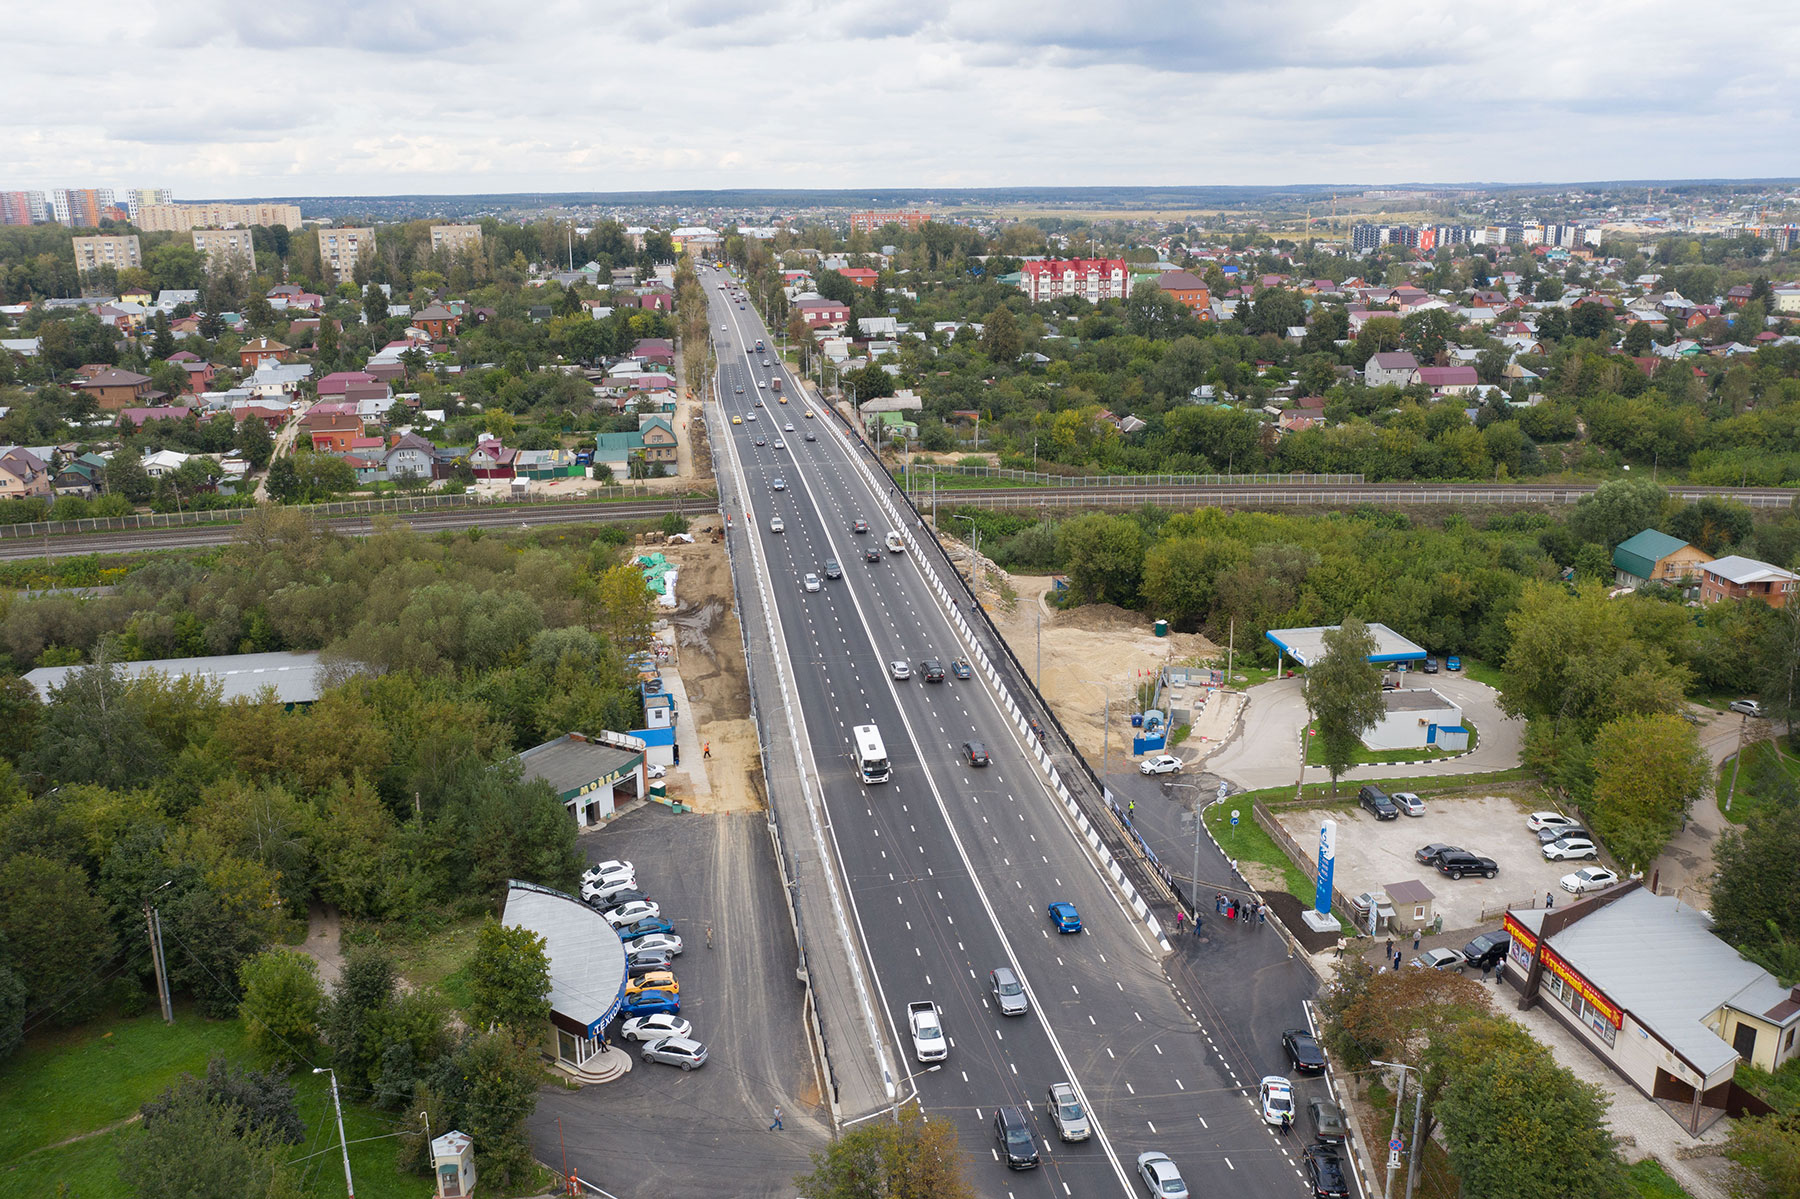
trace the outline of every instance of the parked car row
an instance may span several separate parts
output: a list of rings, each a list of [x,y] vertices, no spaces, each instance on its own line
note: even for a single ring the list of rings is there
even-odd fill
[[[1368,811],[1378,820],[1393,820],[1403,813],[1411,817],[1422,817],[1425,813],[1424,801],[1414,792],[1396,792],[1390,795],[1377,786],[1366,785],[1360,788],[1358,798],[1359,806]]]
[[[1498,864],[1492,859],[1471,852],[1459,846],[1429,842],[1415,851],[1415,859],[1421,864],[1434,867],[1441,874],[1454,880],[1459,880],[1468,875],[1478,875],[1490,879],[1496,877],[1499,871]]]
[[[634,867],[630,861],[605,861],[583,873],[581,898],[602,914],[618,936],[626,952],[627,976],[620,1010],[619,1038],[645,1044],[641,1055],[645,1061],[673,1065],[687,1072],[707,1063],[708,1047],[692,1037],[692,1025],[680,1016],[680,985],[672,970],[673,960],[684,948],[671,923],[662,917],[660,906],[638,887]]]
[[[1596,863],[1563,876],[1558,882],[1562,889],[1576,895],[1604,889],[1620,882],[1620,877],[1615,871],[1597,864],[1600,849],[1592,836],[1576,819],[1554,811],[1532,812],[1527,819],[1527,827],[1536,834],[1544,858],[1548,861],[1585,860]]]

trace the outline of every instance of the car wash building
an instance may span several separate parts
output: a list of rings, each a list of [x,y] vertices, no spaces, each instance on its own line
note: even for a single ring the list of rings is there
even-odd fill
[[[579,826],[584,828],[610,818],[620,803],[647,795],[645,775],[646,745],[641,738],[604,731],[592,737],[573,732],[517,755],[525,779],[546,781],[564,802]]]
[[[1322,637],[1342,626],[1318,626],[1302,628],[1268,630],[1264,636],[1278,648],[1278,668],[1283,659],[1290,660],[1303,669],[1312,666],[1326,655]],[[1376,650],[1367,657],[1370,662],[1378,664],[1397,664],[1423,660],[1427,655],[1426,650],[1381,623],[1371,623],[1365,626],[1376,642]]]
[[[550,1016],[543,1051],[558,1068],[584,1082],[606,1082],[629,1070],[631,1058],[623,1050],[608,1048],[603,1035],[620,1008],[627,975],[625,951],[619,936],[601,913],[567,893],[512,879],[505,900],[501,923],[506,926],[526,929],[542,937],[549,964]]]

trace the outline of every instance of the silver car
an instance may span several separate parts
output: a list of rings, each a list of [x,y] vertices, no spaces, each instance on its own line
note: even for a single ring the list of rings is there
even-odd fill
[[[1137,1159],[1138,1173],[1151,1194],[1159,1199],[1188,1199],[1189,1191],[1173,1161],[1164,1153],[1152,1151],[1141,1154]]]
[[[1421,798],[1415,793],[1402,791],[1391,793],[1390,798],[1393,802],[1405,815],[1413,817],[1422,817],[1425,813],[1425,806]]]
[[[1048,1111],[1060,1138],[1066,1142],[1084,1141],[1090,1138],[1091,1130],[1087,1117],[1072,1085],[1066,1082],[1052,1083],[1048,1090]]]
[[[666,1036],[651,1043],[642,1051],[643,1060],[678,1066],[685,1072],[705,1064],[708,1056],[706,1045],[682,1036]]]
[[[1002,1015],[1009,1016],[1024,1015],[1028,1010],[1028,999],[1021,984],[1010,967],[1002,966],[991,971],[992,992]]]

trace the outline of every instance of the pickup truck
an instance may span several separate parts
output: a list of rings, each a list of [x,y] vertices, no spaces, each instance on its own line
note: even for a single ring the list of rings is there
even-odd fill
[[[887,534],[885,541],[886,547],[891,553],[900,553],[905,551],[905,543],[898,531],[892,531]]]
[[[947,1057],[947,1044],[935,1003],[928,1001],[908,1003],[908,1019],[916,1057],[921,1062],[940,1061]]]

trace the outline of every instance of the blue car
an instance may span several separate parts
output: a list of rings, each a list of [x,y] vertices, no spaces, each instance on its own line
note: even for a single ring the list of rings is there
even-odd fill
[[[1451,656],[1446,659],[1445,665],[1449,671],[1459,671],[1461,667],[1460,658],[1457,656]]]
[[[673,933],[675,927],[668,921],[659,917],[642,919],[635,923],[616,929],[620,940],[626,942],[655,933]]]
[[[966,660],[958,658],[951,663],[951,671],[954,677],[960,680],[967,680],[971,678],[972,672],[970,665]]]
[[[621,1017],[628,1018],[659,1014],[676,1014],[679,1010],[679,996],[670,992],[659,990],[645,990],[626,998],[618,1012]]]
[[[1057,901],[1049,904],[1047,909],[1051,919],[1061,933],[1079,933],[1082,929],[1081,921],[1077,910],[1073,904],[1065,901]]]

